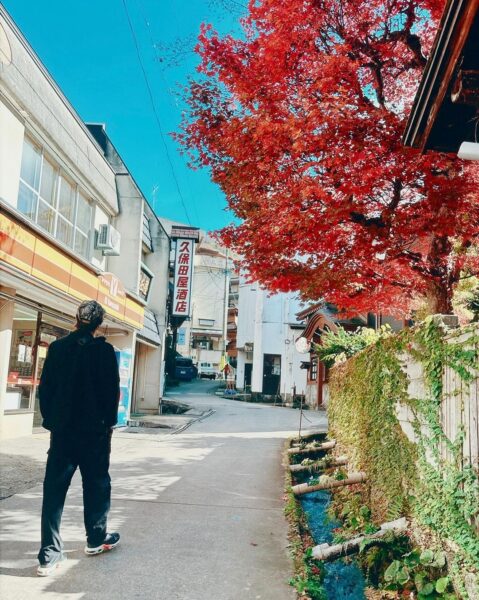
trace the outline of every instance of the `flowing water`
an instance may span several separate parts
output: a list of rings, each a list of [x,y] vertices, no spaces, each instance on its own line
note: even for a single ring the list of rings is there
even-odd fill
[[[365,581],[362,573],[355,561],[338,560],[324,563],[326,572],[324,586],[329,600],[364,600]],[[341,525],[328,517],[327,511],[332,498],[330,492],[322,490],[301,496],[301,503],[307,517],[310,530],[316,544],[332,543],[334,529]]]

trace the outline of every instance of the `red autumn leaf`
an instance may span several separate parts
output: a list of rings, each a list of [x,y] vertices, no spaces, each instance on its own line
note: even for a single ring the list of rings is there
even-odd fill
[[[177,138],[197,166],[209,166],[213,180],[222,187],[232,211],[242,221],[221,231],[222,240],[242,256],[242,266],[272,291],[300,290],[305,298],[324,299],[350,311],[374,310],[407,314],[412,299],[419,294],[431,298],[433,311],[450,312],[453,289],[463,271],[477,273],[479,266],[477,255],[479,207],[477,170],[449,155],[429,154],[424,156],[402,146],[401,137],[445,0],[251,0],[242,38],[222,37],[209,26],[202,27],[198,47],[203,78],[192,82],[187,93],[189,108]]]

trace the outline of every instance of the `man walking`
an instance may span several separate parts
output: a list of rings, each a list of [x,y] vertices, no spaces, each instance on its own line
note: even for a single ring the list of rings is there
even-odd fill
[[[85,551],[86,555],[96,555],[113,548],[119,543],[119,533],[107,533],[107,516],[109,511],[111,489],[109,471],[112,427],[116,424],[119,398],[119,371],[114,349],[103,337],[93,337],[103,320],[105,312],[101,305],[95,301],[85,301],[78,307],[75,331],[51,344],[45,362],[39,387],[40,408],[43,418],[43,426],[52,432],[45,474],[41,524],[41,547],[38,555],[39,565],[37,572],[38,576],[49,576],[65,559],[60,531],[61,519],[66,495],[74,472],[80,467],[83,489],[84,518],[87,540]]]

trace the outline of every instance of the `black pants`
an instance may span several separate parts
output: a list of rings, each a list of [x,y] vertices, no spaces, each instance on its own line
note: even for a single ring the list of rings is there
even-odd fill
[[[92,546],[99,546],[104,540],[106,535],[107,517],[110,507],[111,486],[109,472],[109,467],[111,444],[111,432],[99,433],[69,431],[52,433],[50,443],[43,487],[43,497],[41,527],[41,547],[38,558],[41,563],[47,563],[63,551],[63,544],[60,534],[60,526],[66,495],[73,475],[79,466],[81,472],[83,488],[84,521],[88,543]]]

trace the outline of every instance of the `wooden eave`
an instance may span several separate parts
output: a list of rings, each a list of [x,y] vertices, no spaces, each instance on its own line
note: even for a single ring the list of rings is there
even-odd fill
[[[479,0],[448,0],[410,115],[403,138],[404,145],[420,149],[423,152],[430,149],[446,152],[457,152],[462,141],[474,141],[474,118],[477,113],[477,107],[459,102],[453,102],[451,92],[461,69],[479,70],[479,18],[478,14]]]
[[[338,329],[338,325],[331,319],[324,314],[319,312],[310,318],[306,326],[299,337],[304,337],[310,342],[314,335],[318,330],[323,330],[327,328],[335,333]]]
[[[318,311],[323,305],[323,303],[317,303],[307,307],[301,311],[297,313],[296,312],[296,316],[299,321],[303,321],[305,319],[309,316]]]

